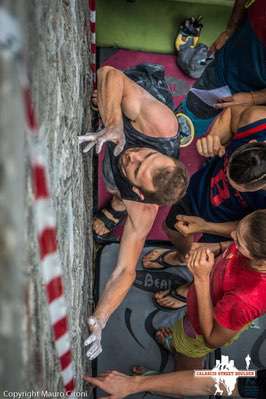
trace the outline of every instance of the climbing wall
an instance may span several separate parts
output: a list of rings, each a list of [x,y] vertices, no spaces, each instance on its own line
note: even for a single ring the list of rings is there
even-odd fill
[[[87,331],[86,323],[88,311],[91,311],[92,298],[92,243],[90,231],[92,200],[92,165],[91,153],[83,158],[78,145],[77,136],[86,132],[90,127],[90,113],[87,102],[91,92],[91,79],[89,70],[88,41],[88,2],[81,0],[68,1],[64,0],[56,1],[46,0],[40,1],[25,2],[22,17],[22,25],[25,29],[26,53],[34,104],[40,127],[39,133],[41,150],[47,161],[52,203],[56,213],[57,233],[60,260],[63,266],[63,277],[66,296],[70,335],[77,382],[76,391],[83,391],[83,382],[81,377],[89,367],[89,363],[86,359],[83,344]],[[48,316],[47,305],[43,282],[40,274],[36,232],[32,209],[32,192],[29,168],[27,164],[26,175],[26,208],[25,227],[27,247],[27,260],[23,270],[27,280],[24,290],[25,307],[24,312],[24,335],[25,373],[24,390],[39,391],[46,388],[50,392],[62,391],[62,380],[59,373],[59,364],[56,354]],[[29,146],[26,140],[25,147],[25,159],[27,163]]]

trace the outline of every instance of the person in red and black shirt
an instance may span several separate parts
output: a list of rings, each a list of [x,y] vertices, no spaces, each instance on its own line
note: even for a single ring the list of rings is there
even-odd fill
[[[266,209],[266,107],[258,106],[252,108],[238,107],[227,108],[217,119],[207,136],[198,140],[197,145],[198,152],[205,157],[211,157],[203,167],[192,176],[186,196],[172,207],[166,220],[166,231],[170,239],[174,244],[177,251],[166,251],[162,249],[157,249],[149,253],[144,257],[143,264],[145,268],[164,268],[171,265],[177,265],[184,261],[184,257],[190,250],[194,233],[203,233],[202,242],[217,242],[228,237],[242,218],[257,209]],[[181,300],[166,292],[161,292],[155,295],[158,307],[176,309],[184,305]]]

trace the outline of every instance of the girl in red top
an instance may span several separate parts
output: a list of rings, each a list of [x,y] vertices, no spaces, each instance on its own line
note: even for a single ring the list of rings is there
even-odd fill
[[[170,350],[176,352],[177,360],[177,370],[201,368],[203,358],[211,351],[218,347],[229,344],[236,339],[243,329],[247,328],[250,322],[266,313],[266,209],[255,211],[244,218],[232,234],[234,243],[220,243],[221,250],[229,246],[223,254],[215,259],[215,253],[220,244],[205,244],[192,251],[187,259],[187,264],[194,277],[194,281],[188,290],[187,301],[187,314],[170,329],[166,328],[160,329],[157,333],[157,340]]]

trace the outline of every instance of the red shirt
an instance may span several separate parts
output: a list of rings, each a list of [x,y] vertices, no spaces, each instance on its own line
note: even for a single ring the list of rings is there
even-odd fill
[[[261,40],[264,45],[266,45],[266,4],[265,0],[255,0],[255,1],[248,9],[248,17],[251,25],[257,37]]]
[[[266,313],[266,273],[262,273],[252,269],[249,265],[250,261],[238,252],[234,244],[224,252],[224,254],[217,259],[211,274],[210,282],[212,303],[214,307],[214,318],[220,326],[233,330],[238,331],[248,323]],[[188,310],[187,314],[189,319],[197,334],[202,334],[199,321],[197,299],[194,283],[189,290],[187,302]]]

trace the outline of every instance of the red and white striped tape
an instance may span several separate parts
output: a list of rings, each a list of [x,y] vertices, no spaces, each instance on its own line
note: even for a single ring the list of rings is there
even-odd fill
[[[34,194],[34,211],[40,258],[40,268],[45,285],[47,299],[51,326],[52,327],[55,345],[61,368],[61,373],[66,394],[71,398],[75,388],[74,369],[72,361],[72,357],[68,325],[66,304],[65,300],[62,276],[63,276],[62,266],[59,258],[56,231],[56,221],[49,191],[46,161],[38,141],[38,126],[36,116],[33,108],[30,88],[24,64],[21,60],[21,40],[18,23],[4,8],[0,7],[0,48],[3,52],[4,56],[13,57],[17,63],[20,82],[22,89],[26,123],[26,127],[30,137],[31,147],[31,160],[32,182]]]
[[[46,162],[40,145],[38,141],[38,127],[36,117],[33,109],[30,89],[24,78],[24,84],[22,85],[27,129],[30,135],[31,147],[31,161],[32,183],[34,194],[34,204],[35,222],[38,240],[40,260],[40,268],[45,286],[48,308],[56,349],[60,364],[65,391],[70,397],[73,392],[75,385],[70,341],[68,325],[66,304],[64,294],[63,280],[62,277],[63,273],[58,251],[56,227],[56,220],[49,191],[47,169]]]
[[[93,83],[93,89],[96,89],[97,85],[96,80],[96,0],[89,0],[89,7],[90,35],[90,67],[92,75]]]

